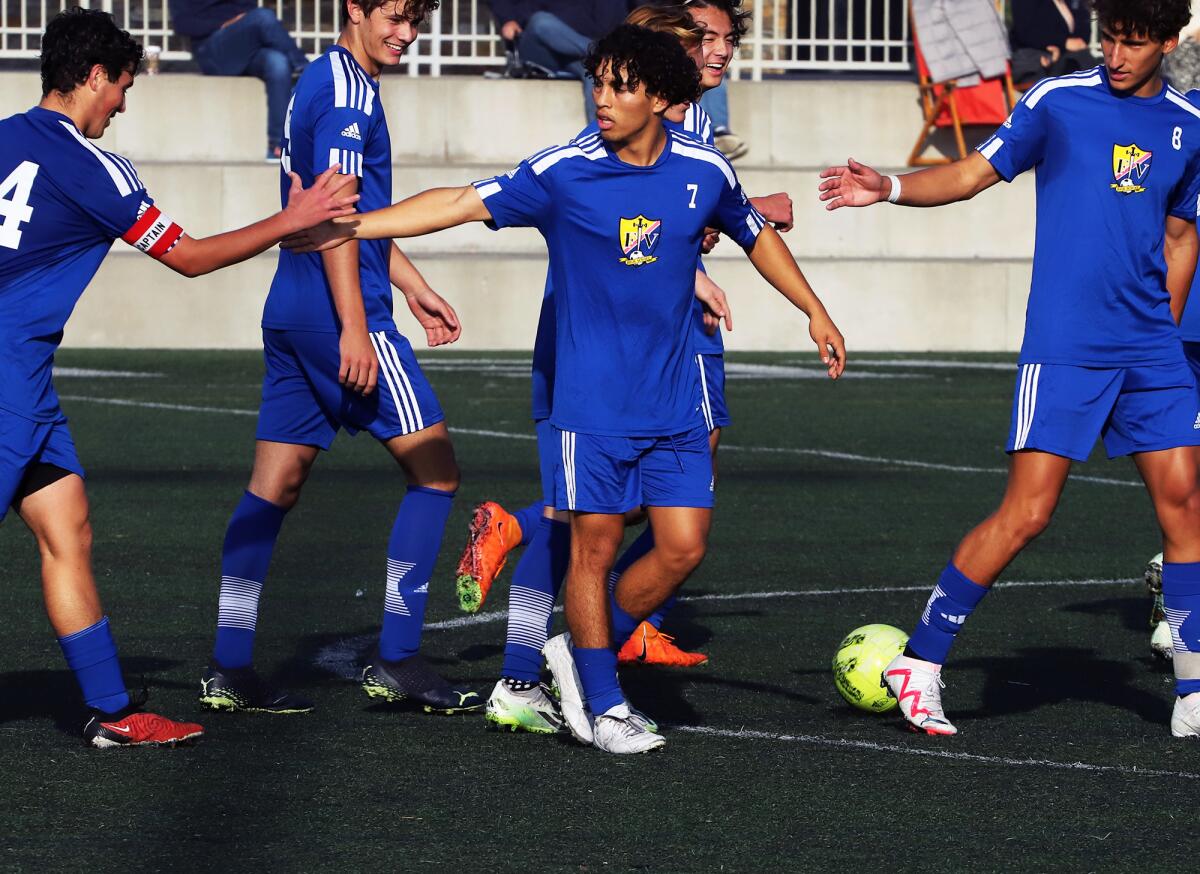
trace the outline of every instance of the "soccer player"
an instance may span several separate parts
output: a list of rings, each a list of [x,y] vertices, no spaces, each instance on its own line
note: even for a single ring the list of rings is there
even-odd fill
[[[540,671],[540,649],[546,634],[535,630],[548,621],[565,568],[566,520],[554,511],[552,493],[546,491],[544,499],[509,515],[499,504],[489,501],[476,507],[458,572],[458,586],[464,609],[478,610],[512,547],[529,544],[514,573],[503,676],[488,700],[488,718],[515,727],[540,726],[536,713],[546,710],[547,698],[536,686]],[[628,15],[626,22],[674,35],[700,69],[702,91],[719,85],[750,18],[735,0],[696,0],[685,7],[641,6]],[[698,302],[696,308],[696,359],[701,378],[701,407],[710,430],[710,447],[715,455],[722,428],[730,423],[724,396],[723,346],[718,320]],[[539,434],[539,452],[545,488],[552,486],[556,451],[548,425],[537,425],[550,417],[549,387],[553,382],[553,327],[548,286],[534,351],[533,414]],[[673,638],[658,631],[674,602],[674,597],[637,627],[619,651],[620,662],[694,667],[707,662],[706,654],[687,652],[674,645]],[[698,102],[669,108],[663,124],[713,146],[711,121]],[[750,199],[761,214],[784,232],[792,227],[792,204],[785,193]],[[618,560],[609,583],[613,585],[621,572],[654,547],[652,528],[647,527]],[[718,291],[701,267],[697,274],[697,286]],[[594,121],[579,137],[599,132]],[[645,517],[637,512],[628,520],[632,525]],[[539,522],[539,514],[563,523]],[[706,250],[715,244],[715,235],[709,235]]]
[[[304,192],[292,178],[293,199],[281,213],[243,229],[203,239],[191,238],[152,201],[129,160],[93,146],[125,103],[143,58],[142,47],[100,10],[71,9],[52,18],[43,37],[41,63],[42,99],[37,107],[0,121],[0,376],[0,520],[11,506],[35,536],[42,558],[42,580],[47,613],[90,712],[82,736],[93,747],[173,744],[201,736],[202,727],[141,711],[127,693],[109,623],[101,607],[91,563],[91,531],[83,471],[52,381],[53,358],[71,311],[117,237],[183,275],[196,276],[247,259],[274,245],[286,234],[329,217],[350,212],[354,197],[336,196],[329,173]]]
[[[456,713],[483,707],[477,692],[452,687],[418,654],[431,574],[460,476],[441,408],[407,341],[393,322],[392,286],[399,288],[432,347],[455,341],[461,333],[457,316],[391,241],[378,240],[348,245],[322,254],[282,253],[262,320],[266,366],[251,482],[232,515],[224,541],[216,641],[199,696],[204,707],[237,711],[294,713],[312,710],[311,702],[266,684],[251,666],[259,600],[274,546],[286,514],[295,504],[319,451],[328,449],[339,429],[370,432],[397,462],[408,482],[386,549],[386,592],[379,646],[361,675],[367,695],[391,701],[411,700],[429,712]],[[347,191],[359,188],[363,208],[376,209],[391,203],[391,146],[377,81],[385,67],[398,65],[437,0],[343,0],[343,28],[336,44],[307,68],[297,84],[285,131],[282,167],[308,180],[340,161]]]
[[[1038,83],[1024,95],[1005,124],[967,158],[943,167],[888,178],[857,162],[824,170],[819,194],[829,209],[885,202],[926,207],[964,200],[1036,166],[1037,221],[1032,283],[1007,446],[1011,459],[1007,487],[999,508],[966,536],[943,571],[905,651],[882,674],[912,728],[941,736],[957,733],[940,704],[941,670],[955,637],[1008,563],[1048,525],[1073,461],[1084,461],[1100,435],[1110,457],[1131,455],[1152,499],[1164,538],[1163,590],[1174,633],[1177,699],[1171,724],[1174,735],[1200,736],[1200,496],[1195,445],[1200,444],[1200,402],[1176,324],[1193,275],[1197,250],[1195,223],[1200,174],[1200,111],[1161,79],[1160,66],[1189,18],[1188,0],[1093,0],[1104,57],[1103,66]]]
[[[700,76],[673,37],[626,24],[601,40],[589,58],[601,134],[538,152],[510,172],[463,188],[428,190],[389,208],[299,235],[292,245],[329,246],[350,234],[362,239],[420,235],[478,220],[496,227],[533,226],[547,239],[555,316],[555,378],[551,419],[560,453],[555,479],[556,505],[570,512],[570,557],[565,600],[569,632],[547,643],[546,657],[562,693],[563,715],[575,738],[612,753],[645,752],[665,743],[647,718],[630,710],[617,679],[614,639],[620,641],[671,594],[703,558],[712,504],[712,469],[707,426],[696,409],[700,383],[694,359],[693,312],[696,261],[707,226],[715,227],[742,245],[761,274],[810,318],[810,333],[832,378],[841,375],[845,358],[843,339],[780,239],[745,198],[731,164],[716,150],[661,125],[668,107],[696,99]],[[645,505],[656,532],[656,547],[620,578],[611,636],[607,579],[623,536],[626,512]]]

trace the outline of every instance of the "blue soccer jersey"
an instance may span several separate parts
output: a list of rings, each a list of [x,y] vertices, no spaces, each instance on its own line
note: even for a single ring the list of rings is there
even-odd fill
[[[744,247],[751,248],[765,222],[747,201],[730,163],[717,151],[677,132],[669,132],[661,156],[648,168],[623,163],[597,135],[537,153],[509,173],[475,183],[496,227],[527,226],[537,227],[547,241],[555,320],[554,380],[551,422],[563,431],[613,436],[657,436],[681,433],[697,426],[699,395],[692,314],[696,260],[705,227],[716,227]]]
[[[1102,367],[1172,363],[1184,360],[1178,330],[1171,315],[1165,282],[1164,237],[1167,215],[1194,221],[1200,181],[1200,111],[1168,85],[1155,97],[1118,96],[1110,87],[1104,67],[1043,81],[1026,93],[1003,126],[978,149],[1006,181],[1036,166],[1037,213],[1033,274],[1020,362]]]
[[[532,418],[539,421],[550,417],[554,378],[555,351],[554,346],[555,332],[551,285],[548,276],[534,345],[532,375]],[[681,132],[709,146],[714,145],[711,119],[698,103],[689,104],[683,120],[679,122],[664,120],[664,128]],[[696,301],[694,305],[696,329],[695,352],[703,354],[723,354],[723,344],[720,329],[709,335],[703,325],[703,305]],[[572,142],[597,137],[600,129],[593,120]]]
[[[40,108],[0,120],[0,294],[0,409],[41,423],[63,418],[51,380],[53,358],[72,310],[117,237],[157,258],[167,254],[184,232],[154,206],[130,161],[96,147],[63,114]]]
[[[1186,343],[1200,343],[1200,269],[1193,276],[1193,280],[1186,303],[1181,322],[1181,336]],[[1186,95],[1188,100],[1195,106],[1200,106],[1200,90],[1192,90]],[[1195,204],[1196,214],[1200,218],[1200,197]],[[1192,361],[1192,354],[1187,357]]]
[[[333,164],[340,164],[342,173],[360,177],[358,208],[362,212],[384,208],[392,203],[391,146],[382,104],[378,98],[378,84],[342,47],[335,46],[306,68],[299,80],[289,108],[284,132],[281,183],[282,200],[285,205],[290,184],[287,171],[298,173],[305,187]],[[283,250],[264,310],[262,326],[269,329],[337,332],[341,329],[320,253],[297,254]],[[359,242],[360,278],[368,331],[394,330],[392,289],[389,277],[390,240],[364,240]]]

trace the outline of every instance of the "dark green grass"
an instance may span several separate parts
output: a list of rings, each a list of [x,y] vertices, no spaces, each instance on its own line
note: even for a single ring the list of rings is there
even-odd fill
[[[624,674],[633,701],[667,724],[668,747],[652,756],[616,760],[561,739],[488,733],[481,718],[440,718],[371,705],[359,689],[312,666],[318,649],[375,630],[382,605],[384,547],[403,482],[371,438],[341,439],[319,465],[280,539],[260,615],[257,664],[320,704],[310,717],[201,715],[193,696],[212,641],[223,527],[245,484],[253,451],[254,417],[64,402],[89,477],[97,574],[132,686],[144,677],[161,712],[205,722],[209,736],[189,749],[94,752],[79,745],[77,693],[42,613],[35,549],[17,518],[0,525],[0,867],[119,870],[317,869],[608,870],[1043,869],[1183,869],[1194,843],[1196,778],[1138,775],[1133,768],[1200,773],[1200,748],[1169,738],[1170,676],[1150,662],[1142,584],[997,590],[969,625],[947,669],[947,707],[963,733],[953,740],[910,736],[894,718],[869,718],[844,706],[831,684],[828,663],[840,637],[859,624],[885,621],[909,630],[927,596],[922,592],[684,602],[668,622],[682,645],[711,653],[710,667],[690,672],[643,669]],[[710,554],[685,594],[930,585],[961,535],[993,507],[1004,485],[999,473],[927,470],[747,447],[799,448],[1002,469],[1013,372],[914,368],[861,368],[903,379],[730,379],[728,393],[736,423],[727,433]],[[1150,505],[1138,488],[1076,482],[1068,486],[1053,527],[1006,572],[1009,581],[1135,577],[1158,546]],[[64,352],[59,364],[160,372],[159,379],[63,379],[61,394],[254,410],[261,368],[255,353]],[[520,505],[536,496],[538,479],[532,441],[457,435],[463,483],[431,590],[429,620],[454,618],[453,569],[472,503],[486,497]],[[453,426],[528,434],[528,380],[476,371],[430,373]],[[428,632],[426,650],[448,676],[487,690],[501,666],[503,623]],[[1109,766],[1102,772],[905,754],[907,750]],[[800,740],[703,736],[671,726],[757,731]],[[1130,463],[1095,461],[1082,473],[1133,480]],[[809,362],[794,355],[732,356],[739,363]],[[485,609],[504,609],[510,571],[506,571]]]

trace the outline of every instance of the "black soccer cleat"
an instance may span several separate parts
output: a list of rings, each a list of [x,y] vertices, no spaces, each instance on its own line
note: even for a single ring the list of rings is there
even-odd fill
[[[421,705],[426,713],[454,714],[482,710],[485,700],[476,692],[453,687],[432,668],[420,654],[397,661],[384,661],[376,651],[362,672],[362,686],[369,697],[394,702],[409,700]]]
[[[312,712],[314,704],[308,700],[282,689],[272,687],[259,677],[252,667],[227,669],[214,662],[210,664],[201,680],[201,688],[198,698],[201,706],[214,710],[283,714],[296,714]]]

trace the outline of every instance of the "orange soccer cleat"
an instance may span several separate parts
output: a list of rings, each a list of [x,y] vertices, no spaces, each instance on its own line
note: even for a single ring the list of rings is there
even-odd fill
[[[475,507],[469,529],[468,541],[458,565],[456,573],[456,587],[461,609],[469,613],[475,613],[481,608],[495,579],[505,566],[508,553],[522,542],[522,530],[516,518],[495,502],[488,501],[479,504]]]
[[[622,664],[634,663],[662,665],[678,667],[694,667],[707,664],[709,658],[705,653],[683,651],[673,643],[674,638],[660,631],[647,621],[643,621],[621,648],[618,654],[618,662]]]

